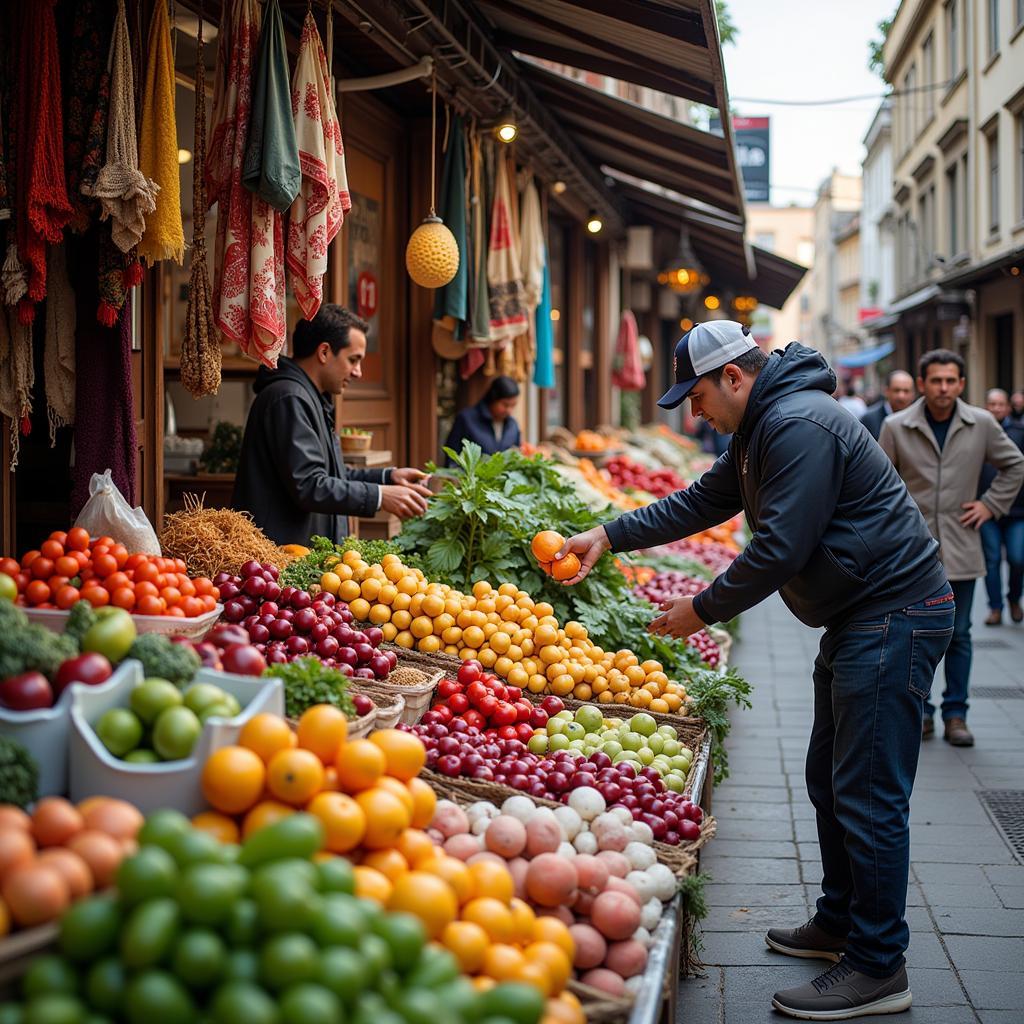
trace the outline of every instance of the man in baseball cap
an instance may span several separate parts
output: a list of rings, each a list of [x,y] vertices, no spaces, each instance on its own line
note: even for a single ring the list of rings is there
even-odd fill
[[[909,800],[918,763],[925,697],[953,630],[954,598],[924,518],[888,458],[861,423],[831,398],[837,379],[821,354],[796,342],[767,357],[738,322],[716,321],[694,326],[675,346],[675,383],[658,404],[672,409],[689,397],[693,411],[721,433],[733,433],[728,450],[691,486],[569,539],[556,557],[576,552],[582,568],[567,584],[579,582],[604,552],[649,548],[698,533],[745,511],[753,536],[744,550],[700,595],[666,600],[648,629],[658,635],[684,638],[710,624],[731,619],[778,591],[791,611],[806,625],[825,628],[812,672],[814,720],[806,764],[807,789],[815,810],[822,865],[822,890],[813,919],[803,925],[768,930],[766,945],[784,955],[834,961],[814,982],[776,992],[771,1004],[785,1014],[814,1021],[908,1010],[912,1001],[903,955],[911,938],[905,915],[909,862]]]

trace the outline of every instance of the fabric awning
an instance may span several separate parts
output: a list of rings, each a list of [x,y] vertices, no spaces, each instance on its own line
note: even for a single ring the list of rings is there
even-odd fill
[[[895,349],[894,342],[887,342],[878,346],[839,356],[835,359],[836,366],[846,369],[862,368],[871,365],[892,354]]]

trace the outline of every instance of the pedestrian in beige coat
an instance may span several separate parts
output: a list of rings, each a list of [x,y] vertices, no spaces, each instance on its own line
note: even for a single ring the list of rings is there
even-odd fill
[[[945,739],[954,745],[969,746],[975,742],[966,725],[972,646],[970,628],[975,583],[986,571],[979,529],[984,522],[1007,513],[1024,481],[1024,456],[991,414],[960,399],[965,384],[963,359],[956,353],[939,349],[921,356],[917,386],[923,396],[908,408],[886,419],[878,441],[894,464],[940,546],[940,558],[954,591],[956,606],[954,632],[945,656],[945,689],[942,706]],[[986,492],[977,498],[978,475],[986,461],[997,468],[997,475]],[[924,739],[934,733],[934,706],[928,701],[925,708]]]

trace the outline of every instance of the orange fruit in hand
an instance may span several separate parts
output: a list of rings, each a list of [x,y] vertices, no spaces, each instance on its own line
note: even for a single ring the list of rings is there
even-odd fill
[[[296,736],[286,721],[279,716],[268,713],[259,713],[246,722],[239,735],[239,745],[254,751],[266,765],[279,750],[293,748],[296,744]]]
[[[248,810],[258,801],[263,791],[266,769],[263,762],[256,753],[247,748],[239,746],[226,746],[215,751],[207,760],[202,771],[201,786],[204,797],[213,808],[225,814],[238,814]]]
[[[426,763],[426,749],[418,737],[413,734],[394,729],[387,729],[373,732],[368,739],[384,753],[386,760],[386,774],[406,782],[418,775]]]
[[[319,793],[309,803],[306,808],[307,812],[319,818],[324,828],[325,836],[325,848],[329,851],[340,854],[350,851],[361,843],[366,831],[366,814],[353,798],[341,793],[328,791]]]
[[[531,551],[539,563],[548,563],[552,561],[556,553],[561,549],[565,542],[564,537],[555,531],[545,530],[535,535],[531,542]]]
[[[342,744],[337,751],[335,766],[339,785],[344,792],[355,793],[372,787],[385,772],[387,765],[386,755],[377,745],[366,739],[357,739]]]
[[[324,769],[320,759],[311,751],[299,748],[278,751],[271,759],[267,767],[267,787],[273,796],[293,806],[303,806],[323,789]]]
[[[552,561],[549,572],[552,578],[558,581],[563,581],[573,578],[581,570],[581,564],[579,559],[574,553],[570,552],[561,559]]]
[[[297,727],[297,740],[299,746],[316,754],[324,765],[334,764],[339,748],[346,738],[348,721],[346,715],[337,707],[327,704],[320,704],[308,708],[299,719]]]

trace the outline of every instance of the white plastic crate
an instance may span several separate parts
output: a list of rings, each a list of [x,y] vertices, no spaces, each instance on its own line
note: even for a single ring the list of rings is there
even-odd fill
[[[115,757],[103,746],[92,726],[108,709],[128,706],[129,692],[145,678],[141,663],[129,660],[127,671],[116,686],[100,693],[79,691],[73,698],[70,713],[70,797],[75,802],[94,795],[105,795],[129,800],[145,813],[161,808],[175,808],[190,816],[206,809],[200,786],[202,768],[209,755],[218,748],[235,743],[242,728],[249,719],[262,712],[284,715],[284,692],[282,680],[229,674],[202,668],[193,681],[212,683],[235,696],[243,707],[240,714],[230,719],[212,718],[206,720],[190,758],[153,764],[135,764]]]
[[[198,640],[204,636],[219,619],[223,610],[223,605],[218,603],[213,611],[191,618],[185,618],[173,616],[148,616],[132,614],[132,619],[136,626],[138,633],[158,633],[169,636],[180,636],[192,640]],[[30,622],[42,625],[54,632],[62,633],[70,611],[24,607],[23,610]]]

